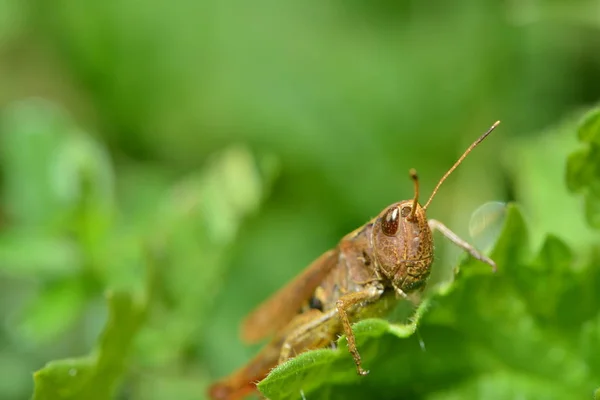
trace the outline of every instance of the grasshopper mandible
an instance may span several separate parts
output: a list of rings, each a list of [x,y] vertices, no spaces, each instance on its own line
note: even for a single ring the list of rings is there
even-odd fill
[[[342,332],[345,336],[359,376],[369,373],[362,366],[351,324],[361,319],[385,314],[401,299],[408,299],[410,294],[422,290],[429,276],[434,254],[432,232],[436,230],[472,256],[496,269],[495,262],[486,257],[440,222],[426,217],[426,211],[441,185],[471,151],[493,131],[501,121],[497,121],[469,147],[440,180],[424,206],[419,205],[419,180],[415,170],[411,168],[410,175],[414,184],[414,198],[395,203],[385,208],[378,216],[341,239],[337,247],[324,253],[293,280],[256,308],[244,321],[241,330],[243,340],[252,343],[274,334],[273,339],[247,365],[210,387],[209,396],[216,400],[231,400],[243,397],[253,391],[257,382],[264,378],[273,367],[304,351],[329,346]]]

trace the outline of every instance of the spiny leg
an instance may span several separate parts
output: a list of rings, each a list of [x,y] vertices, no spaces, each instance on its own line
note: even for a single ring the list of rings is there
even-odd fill
[[[380,285],[373,285],[362,291],[347,294],[341,297],[336,303],[336,309],[339,314],[347,340],[349,352],[350,352],[354,360],[359,375],[367,375],[369,371],[363,370],[361,363],[361,358],[356,346],[355,336],[352,330],[347,311],[354,306],[362,302],[371,302],[380,298],[383,292],[383,287]]]
[[[468,252],[471,256],[478,260],[483,262],[491,266],[494,272],[496,271],[496,266],[495,262],[484,255],[480,253],[469,243],[462,239],[442,223],[431,218],[428,222],[431,230],[437,230],[456,245],[461,248]]]
[[[347,311],[354,306],[362,302],[370,302],[378,299],[383,292],[383,288],[379,285],[373,285],[362,291],[350,293],[342,296],[336,303],[336,308],[324,313],[317,317],[305,318],[302,313],[291,323],[298,328],[290,331],[282,346],[279,361],[280,364],[290,358],[292,350],[296,349],[301,351],[310,348],[316,348],[323,340],[332,341],[334,332],[339,328],[336,329],[335,325],[326,325],[333,320],[338,314],[342,323],[342,327],[347,338],[349,350],[353,358],[357,368],[357,372],[361,375],[366,375],[369,371],[364,371],[361,366],[361,359],[356,346],[355,337],[351,328],[350,321]],[[307,337],[312,342],[307,342]],[[303,320],[307,321],[302,324]]]

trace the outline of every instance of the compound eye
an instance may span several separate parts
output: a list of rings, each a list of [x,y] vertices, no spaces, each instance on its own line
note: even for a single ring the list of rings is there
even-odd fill
[[[394,207],[389,210],[385,214],[382,219],[382,229],[383,233],[387,236],[394,236],[397,232],[399,227],[400,215],[399,209],[396,207]]]

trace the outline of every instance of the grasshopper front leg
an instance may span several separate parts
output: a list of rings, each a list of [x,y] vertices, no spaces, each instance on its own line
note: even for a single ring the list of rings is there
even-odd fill
[[[343,331],[346,336],[348,344],[348,348],[355,362],[358,374],[363,375],[369,374],[361,367],[361,358],[356,346],[355,338],[348,313],[355,306],[364,302],[372,302],[380,298],[384,290],[380,284],[370,285],[362,291],[345,294],[337,300],[335,309],[330,310],[307,322],[290,333],[286,339],[282,347],[279,363],[285,362],[291,356],[292,350],[305,349],[310,342],[313,348],[321,346],[325,340],[331,341],[335,338],[335,333],[339,328],[339,321],[341,323]]]
[[[382,284],[375,284],[367,287],[366,289],[359,292],[349,293],[341,297],[336,303],[336,308],[339,314],[348,343],[348,348],[355,362],[358,374],[363,376],[368,374],[369,370],[364,370],[361,365],[361,358],[356,346],[355,337],[351,327],[350,320],[348,316],[348,311],[354,306],[360,303],[374,301],[380,298],[384,291]]]
[[[463,249],[469,253],[473,257],[478,260],[483,262],[491,266],[494,272],[496,272],[496,265],[494,261],[482,254],[477,250],[469,243],[462,239],[442,223],[431,218],[428,222],[429,226],[432,231],[437,230],[441,233],[452,242],[459,247]]]

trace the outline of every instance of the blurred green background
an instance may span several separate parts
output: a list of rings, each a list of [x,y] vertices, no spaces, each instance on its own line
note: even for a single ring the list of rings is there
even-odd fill
[[[114,370],[124,374],[119,399],[201,399],[207,383],[234,370],[258,350],[239,341],[237,325],[246,313],[344,235],[378,214],[386,205],[413,195],[407,169],[417,168],[425,196],[467,145],[499,118],[503,123],[445,184],[428,212],[469,240],[470,214],[487,201],[517,201],[522,205],[537,247],[546,233],[554,233],[580,253],[598,243],[598,236],[586,226],[578,199],[568,194],[563,181],[566,156],[578,147],[571,121],[600,98],[600,2],[591,0],[502,1],[494,0],[306,1],[302,2],[213,0],[165,2],[0,0],[1,211],[0,221],[0,399],[28,399],[34,389],[31,374],[50,360],[89,354],[106,322],[105,292],[110,289],[134,294],[145,315],[129,346],[131,359]],[[434,278],[448,274],[458,252],[440,241]]]

